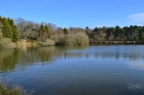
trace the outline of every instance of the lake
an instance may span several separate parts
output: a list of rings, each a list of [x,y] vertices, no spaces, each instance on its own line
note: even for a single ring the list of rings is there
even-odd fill
[[[66,46],[52,47],[34,47],[28,48],[8,49],[4,49],[0,50],[0,77],[7,79],[11,79],[13,82],[22,86],[26,89],[35,91],[34,95],[144,95],[144,45],[112,45],[108,46],[100,46],[70,47]]]

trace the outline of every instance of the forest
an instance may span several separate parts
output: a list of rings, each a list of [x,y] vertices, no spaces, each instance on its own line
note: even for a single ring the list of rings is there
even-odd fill
[[[99,44],[96,42],[110,42],[117,41],[115,42],[124,41],[135,41],[141,43],[143,43],[144,39],[144,26],[141,26],[133,25],[121,27],[117,25],[118,26],[112,27],[106,27],[104,26],[100,27],[96,27],[93,29],[92,29],[87,26],[85,27],[87,28],[75,27],[71,27],[67,28],[57,27],[55,24],[43,22],[39,23],[31,21],[27,21],[27,20],[21,18],[15,19],[8,18],[2,17],[0,15],[0,47],[5,47],[3,46],[9,45],[10,42],[15,43],[17,43],[21,41],[22,40],[24,40],[28,42],[36,42],[41,45],[82,45],[95,44]]]

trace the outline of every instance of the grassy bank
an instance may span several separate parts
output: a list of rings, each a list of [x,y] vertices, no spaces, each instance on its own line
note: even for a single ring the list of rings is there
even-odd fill
[[[41,42],[35,41],[31,41],[33,42],[27,41],[25,41],[21,40],[16,42],[12,42],[10,38],[4,38],[0,39],[0,48],[12,48],[21,47],[25,47],[36,46],[41,45],[39,43]]]
[[[86,45],[90,44],[99,45],[103,44],[104,45],[108,45],[123,44],[144,44],[144,41],[92,41],[88,42],[88,38],[85,34],[81,33],[83,34],[78,33],[77,35],[55,35],[51,38],[53,39],[48,39],[44,42],[36,41],[26,41],[20,40],[16,42],[12,42],[9,38],[6,38],[0,39],[0,48],[10,48],[25,47],[40,46],[49,46],[62,45],[73,46]]]
[[[22,87],[18,85],[17,84],[13,85],[12,84],[9,80],[4,80],[0,79],[0,95],[32,95],[33,91],[28,92]]]
[[[40,42],[36,41],[31,42],[29,41],[19,41],[15,43],[16,45],[16,47],[26,47],[35,46],[39,46],[40,44]]]

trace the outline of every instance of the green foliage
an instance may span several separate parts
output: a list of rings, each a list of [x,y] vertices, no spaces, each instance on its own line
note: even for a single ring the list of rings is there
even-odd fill
[[[89,41],[92,43],[92,42],[101,41],[144,41],[144,26],[131,25],[129,26],[130,27],[126,26],[122,28],[121,27],[117,25],[116,27],[107,27],[103,28],[105,27],[101,28],[102,27],[98,28],[99,27],[94,28],[92,33],[87,35],[92,35],[94,36],[89,36],[89,39],[93,39]]]
[[[12,41],[14,42],[18,41],[19,37],[19,33],[17,28],[18,27],[14,26],[12,32],[13,32]]]
[[[5,72],[9,71],[8,70],[7,68],[9,68],[9,70],[14,70],[18,60],[20,56],[19,53],[20,52],[19,49],[4,49],[0,51],[1,56],[0,59],[0,71]],[[8,59],[10,60],[7,60]],[[6,64],[3,64],[4,63]]]
[[[40,33],[41,33],[45,32],[45,28],[43,24],[42,23],[39,29]]]
[[[3,36],[2,31],[3,24],[1,22],[1,17],[0,20],[0,38]]]
[[[47,38],[50,38],[51,34],[50,30],[49,30],[48,26],[46,26],[42,24],[41,25],[39,29],[40,39],[40,41],[44,42],[44,40],[45,42]]]
[[[141,30],[138,36],[139,36],[139,39],[140,41],[144,40],[144,31],[142,30]]]
[[[49,30],[48,26],[45,26],[45,32],[49,32]]]
[[[45,25],[45,31],[48,38],[50,38],[51,34],[50,30],[47,25],[46,27]]]
[[[0,39],[0,47],[9,47],[12,43],[10,38],[4,38]]]
[[[79,40],[85,38],[86,41],[87,39],[87,37],[80,37],[76,37],[76,35],[80,35],[78,33],[82,32],[86,33],[89,39],[86,42],[86,44],[89,40],[90,42],[105,41],[144,41],[144,26],[130,25],[128,28],[127,26],[123,27],[118,26],[118,25],[114,27],[104,27],[106,26],[100,27],[95,27],[93,30],[88,27],[85,28],[85,29],[78,27],[77,28],[75,27],[66,28],[56,27],[56,25],[49,23],[40,23],[42,24],[35,23],[31,21],[27,21],[23,19],[19,19],[19,20],[15,22],[17,26],[17,27],[14,25],[14,21],[12,20],[13,19],[0,17],[0,31],[2,31],[3,37],[10,38],[11,38],[13,42],[17,41],[19,38],[19,34],[18,30],[20,31],[20,34],[22,39],[26,39],[28,41],[34,41],[38,40],[41,42],[46,42],[47,39],[53,39],[56,43],[56,45],[70,45],[81,44],[82,41]],[[77,38],[77,42],[76,40],[73,40]],[[2,37],[1,34],[0,37]],[[18,27],[18,29],[16,28]]]
[[[68,30],[65,28],[64,27],[63,32],[66,36],[68,34]]]
[[[14,21],[12,19],[8,18],[2,18],[1,16],[0,21],[0,32],[2,32],[4,38],[8,38],[12,39],[13,42],[16,42],[17,41],[19,37],[19,33],[17,28],[14,24]]]
[[[13,33],[12,32],[12,28],[9,23],[6,19],[3,19],[3,28],[2,29],[3,37],[10,38],[12,38]]]

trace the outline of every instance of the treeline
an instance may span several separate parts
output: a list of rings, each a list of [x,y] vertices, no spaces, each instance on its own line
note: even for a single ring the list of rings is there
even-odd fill
[[[121,28],[120,26],[112,27],[101,27],[99,28],[97,27],[92,30],[87,27],[85,29],[86,32],[89,37],[90,41],[90,42],[99,41],[144,41],[144,26],[130,25],[129,27],[127,26]]]
[[[27,21],[21,18],[14,20],[13,20],[9,18],[1,17],[0,20],[0,47],[9,47],[9,45],[17,46],[18,45],[26,45],[24,44],[23,43],[23,41],[27,43],[26,44],[29,42],[36,42],[37,44],[46,45],[87,45],[89,44],[89,40],[88,37],[85,32],[82,28],[70,28],[70,29],[58,27],[54,24],[50,23],[46,23],[42,22],[43,23],[38,23],[30,21]],[[11,41],[13,42],[17,42],[14,44],[15,43],[10,43]]]
[[[26,38],[28,40],[39,40],[44,41],[48,38],[50,38],[56,34],[60,36],[62,34],[68,35],[71,34],[75,34],[79,32],[82,32],[87,34],[90,42],[97,41],[144,41],[144,26],[130,25],[129,27],[127,26],[121,28],[120,26],[110,27],[104,27],[106,26],[100,27],[96,27],[93,29],[88,28],[90,27],[86,27],[85,29],[78,27],[69,27],[68,29],[66,28],[57,27],[55,24],[49,23],[43,23],[39,24],[34,22],[23,20],[25,19],[17,19],[16,21],[16,25],[17,25],[19,32],[20,30],[21,37]]]
[[[28,42],[33,42],[37,41],[38,42],[42,45],[85,45],[90,43],[94,43],[100,41],[104,42],[107,41],[144,41],[144,26],[131,25],[128,27],[129,26],[122,27],[118,26],[112,27],[104,27],[106,26],[100,27],[95,27],[94,29],[90,29],[89,27],[84,28],[76,27],[72,27],[66,28],[58,27],[54,24],[50,23],[46,23],[42,22],[43,23],[38,23],[30,21],[25,20],[21,18],[13,20],[9,18],[0,17],[0,39],[5,38],[9,38],[14,42],[16,42],[22,40],[22,39],[27,41]]]
[[[20,33],[21,40],[22,39],[26,39],[28,41],[40,41],[42,45],[85,45],[89,44],[89,40],[87,35],[86,34],[85,30],[83,28],[79,28],[71,27],[69,29],[65,28],[58,27],[54,24],[50,23],[43,23],[45,22],[39,23],[41,24],[35,22],[29,21],[27,21],[21,18],[15,20],[16,26],[17,26]]]

